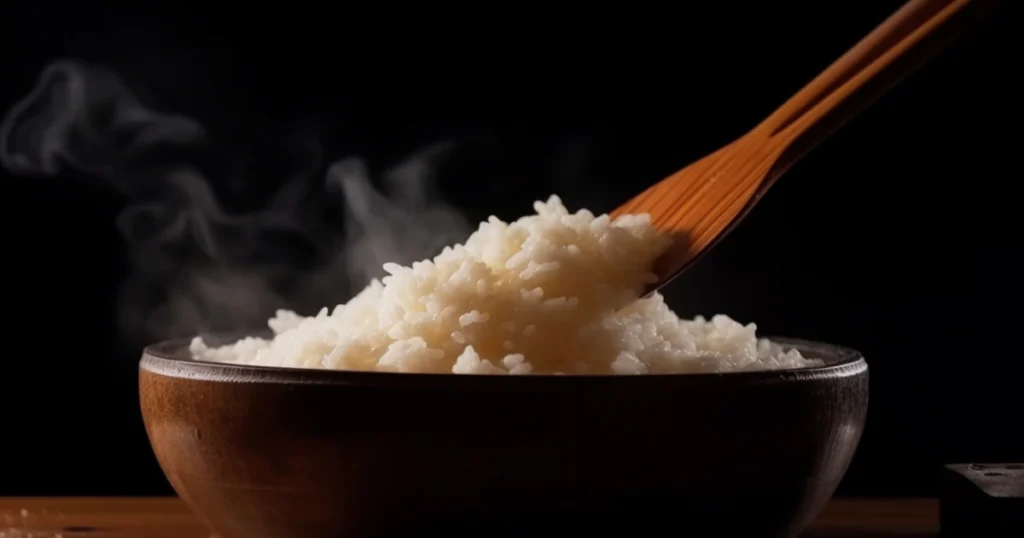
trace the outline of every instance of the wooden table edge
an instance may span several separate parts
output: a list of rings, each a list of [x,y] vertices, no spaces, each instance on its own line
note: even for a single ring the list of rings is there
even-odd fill
[[[180,499],[173,497],[0,497],[0,538],[19,535],[9,531],[36,532],[40,538],[86,536],[93,538],[113,537],[126,538],[160,538],[173,535],[182,538],[207,538],[211,535]],[[937,499],[925,498],[835,498],[829,502],[804,537],[909,536],[923,537],[938,536],[939,522],[939,504]]]

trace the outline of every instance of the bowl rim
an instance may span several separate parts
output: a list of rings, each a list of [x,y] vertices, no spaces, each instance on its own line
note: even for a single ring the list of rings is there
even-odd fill
[[[784,337],[767,337],[788,349],[796,349],[808,356],[826,361],[824,365],[798,368],[733,372],[624,375],[599,374],[569,375],[536,374],[519,376],[502,375],[434,373],[410,373],[278,367],[200,361],[182,355],[187,352],[191,338],[164,340],[145,347],[139,363],[139,370],[167,377],[219,382],[308,385],[411,386],[431,386],[457,387],[463,385],[496,389],[546,385],[562,387],[584,384],[663,383],[670,379],[676,385],[694,385],[707,383],[744,385],[840,378],[865,374],[869,368],[862,353],[849,347],[804,339]]]

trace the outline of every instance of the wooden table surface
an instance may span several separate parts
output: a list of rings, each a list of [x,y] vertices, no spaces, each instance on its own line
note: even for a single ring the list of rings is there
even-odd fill
[[[175,498],[0,498],[0,538],[211,538],[211,533],[192,515],[181,501]],[[830,503],[810,530],[804,534],[804,538],[915,537],[938,537],[938,502],[930,499],[837,499]]]

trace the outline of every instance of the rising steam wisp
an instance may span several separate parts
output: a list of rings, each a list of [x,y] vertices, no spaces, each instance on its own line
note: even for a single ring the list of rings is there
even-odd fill
[[[317,174],[300,174],[285,182],[259,209],[238,213],[224,210],[215,183],[200,167],[196,155],[212,148],[212,138],[196,119],[150,110],[112,71],[76,60],[61,60],[46,67],[32,91],[9,111],[0,125],[0,162],[13,173],[23,176],[60,176],[69,169],[111,186],[124,195],[126,205],[115,223],[128,245],[132,271],[119,292],[119,318],[123,336],[138,341],[188,336],[208,331],[261,329],[276,308],[310,310],[343,302],[381,272],[383,262],[409,263],[433,255],[445,245],[465,238],[471,230],[466,220],[436,195],[431,179],[432,164],[446,155],[447,144],[432,146],[384,174],[384,193],[373,187],[367,163],[352,156],[325,167],[320,163],[305,163],[304,168]],[[325,216],[325,202],[341,197],[344,226],[333,225]]]

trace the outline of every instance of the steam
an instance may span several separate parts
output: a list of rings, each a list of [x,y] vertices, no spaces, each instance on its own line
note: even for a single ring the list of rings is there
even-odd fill
[[[364,163],[357,159],[347,159],[333,164],[327,172],[328,184],[341,189],[346,201],[346,243],[345,252],[349,277],[352,281],[365,282],[383,275],[382,264],[397,260],[409,263],[419,258],[409,257],[410,245],[417,245],[413,252],[438,252],[446,245],[466,239],[470,227],[462,216],[435,198],[428,188],[431,184],[431,169],[427,164],[451,148],[451,144],[439,144],[429,148],[420,154],[420,158],[407,161],[385,175],[385,184],[393,195],[391,200],[372,188],[367,169]]]
[[[131,192],[147,186],[143,183],[122,183],[119,167],[128,166],[146,150],[161,145],[190,145],[206,143],[206,133],[198,123],[189,118],[159,113],[145,108],[112,72],[70,60],[60,60],[45,68],[30,94],[13,106],[0,127],[0,162],[15,174],[56,176],[64,165],[105,178],[121,189]]]
[[[434,255],[444,245],[463,240],[471,230],[467,220],[438,197],[433,186],[432,170],[451,150],[450,143],[431,146],[383,174],[383,193],[372,186],[369,164],[353,156],[324,167],[318,158],[322,149],[313,143],[312,160],[255,209],[229,212],[223,207],[215,185],[199,164],[213,139],[195,119],[149,109],[112,71],[79,61],[61,60],[47,67],[30,93],[11,109],[0,125],[0,163],[14,174],[26,176],[61,176],[71,170],[112,187],[125,196],[126,205],[115,223],[130,248],[131,273],[119,292],[119,319],[123,335],[137,342],[210,332],[262,329],[275,308],[287,308],[308,312],[345,301],[382,272],[381,265],[389,261],[408,263]],[[331,213],[341,211],[342,223],[332,223]]]

